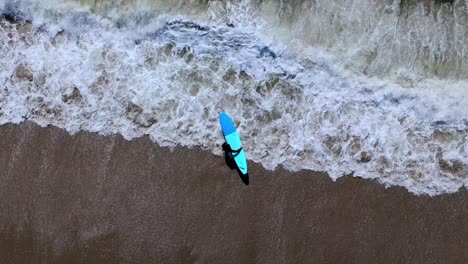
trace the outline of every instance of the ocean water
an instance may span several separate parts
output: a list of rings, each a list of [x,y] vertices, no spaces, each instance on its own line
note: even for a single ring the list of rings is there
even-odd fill
[[[218,113],[225,110],[233,117],[243,138],[247,157],[270,170],[280,166],[293,171],[305,169],[328,172],[333,180],[345,175],[376,179],[386,186],[402,186],[416,194],[436,195],[454,192],[468,185],[468,1],[389,1],[353,0],[275,1],[124,1],[0,0],[0,124],[17,123],[29,120],[44,126],[55,125],[73,133],[84,130],[107,134],[119,133],[127,139],[148,135],[161,146],[200,147],[220,155],[223,141],[218,122]]]

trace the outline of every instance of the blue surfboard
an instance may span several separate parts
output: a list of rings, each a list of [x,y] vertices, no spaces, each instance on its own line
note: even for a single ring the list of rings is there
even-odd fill
[[[222,131],[226,141],[231,147],[231,149],[236,150],[242,148],[242,143],[234,124],[232,120],[225,112],[221,112],[219,118]],[[247,162],[244,150],[243,149],[239,152],[234,154],[234,160],[240,172],[245,175],[248,173]]]

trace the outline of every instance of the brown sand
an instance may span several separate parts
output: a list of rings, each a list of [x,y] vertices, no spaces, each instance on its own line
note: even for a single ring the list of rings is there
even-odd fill
[[[0,126],[0,260],[4,263],[269,263],[468,263],[468,193],[465,189],[455,194],[432,197],[417,197],[400,188],[385,188],[373,181],[349,177],[333,182],[324,174],[307,171],[293,173],[280,169],[273,172],[264,170],[257,164],[250,164],[250,186],[244,185],[236,173],[227,168],[222,158],[200,150],[177,148],[172,152],[168,149],[158,147],[146,137],[126,142],[121,136],[102,136],[92,133],[82,132],[72,137],[59,128],[42,128],[30,123]]]

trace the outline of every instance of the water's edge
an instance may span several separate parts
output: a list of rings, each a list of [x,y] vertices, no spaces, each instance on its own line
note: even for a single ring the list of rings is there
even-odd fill
[[[327,171],[332,179],[352,174],[375,179],[387,186],[403,186],[413,193],[435,195],[457,191],[468,184],[468,93],[466,80],[445,79],[418,75],[416,71],[404,71],[400,77],[386,77],[386,70],[379,70],[377,75],[357,71],[342,60],[339,51],[307,46],[307,42],[293,46],[271,41],[270,37],[291,38],[278,25],[286,21],[285,14],[277,14],[278,9],[249,1],[202,5],[190,12],[181,5],[165,6],[166,1],[155,1],[166,13],[155,12],[156,7],[146,12],[124,1],[93,3],[95,14],[88,7],[50,0],[43,2],[20,1],[0,3],[0,10],[31,21],[19,20],[7,15],[0,19],[0,55],[5,59],[0,62],[0,124],[29,120],[44,126],[51,124],[73,133],[83,130],[105,134],[120,134],[129,139],[146,135],[162,146],[198,146],[219,155],[220,136],[217,116],[222,110],[230,113],[238,125],[248,152],[249,159],[271,169],[281,166],[293,171],[302,170]],[[268,12],[279,15],[276,23],[253,15]],[[335,6],[322,5],[320,10],[324,13],[310,19],[324,19]],[[351,23],[357,14],[351,13],[332,23]],[[393,24],[384,16],[378,29],[391,28]],[[419,13],[418,4],[411,16],[418,21],[428,16]],[[394,58],[385,55],[377,59],[395,66]],[[462,52],[467,46],[462,41],[457,52]],[[463,24],[463,13],[455,19]],[[369,18],[368,23],[372,26],[376,22]],[[463,40],[464,31],[457,30]],[[270,30],[270,35],[265,37],[265,30]],[[376,48],[384,52],[386,47]]]

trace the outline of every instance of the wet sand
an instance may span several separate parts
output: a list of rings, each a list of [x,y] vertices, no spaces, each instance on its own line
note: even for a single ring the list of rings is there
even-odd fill
[[[294,173],[279,169],[273,172],[265,170],[259,165],[250,163],[250,185],[244,185],[237,174],[226,166],[223,158],[198,149],[160,148],[146,137],[128,141],[118,135],[102,136],[93,133],[81,132],[73,136],[58,128],[41,128],[31,123],[0,126],[0,258],[3,263],[468,263],[468,192],[464,189],[454,194],[432,197],[417,197],[402,188],[385,188],[374,181],[345,177],[333,183],[325,174],[308,171]]]

